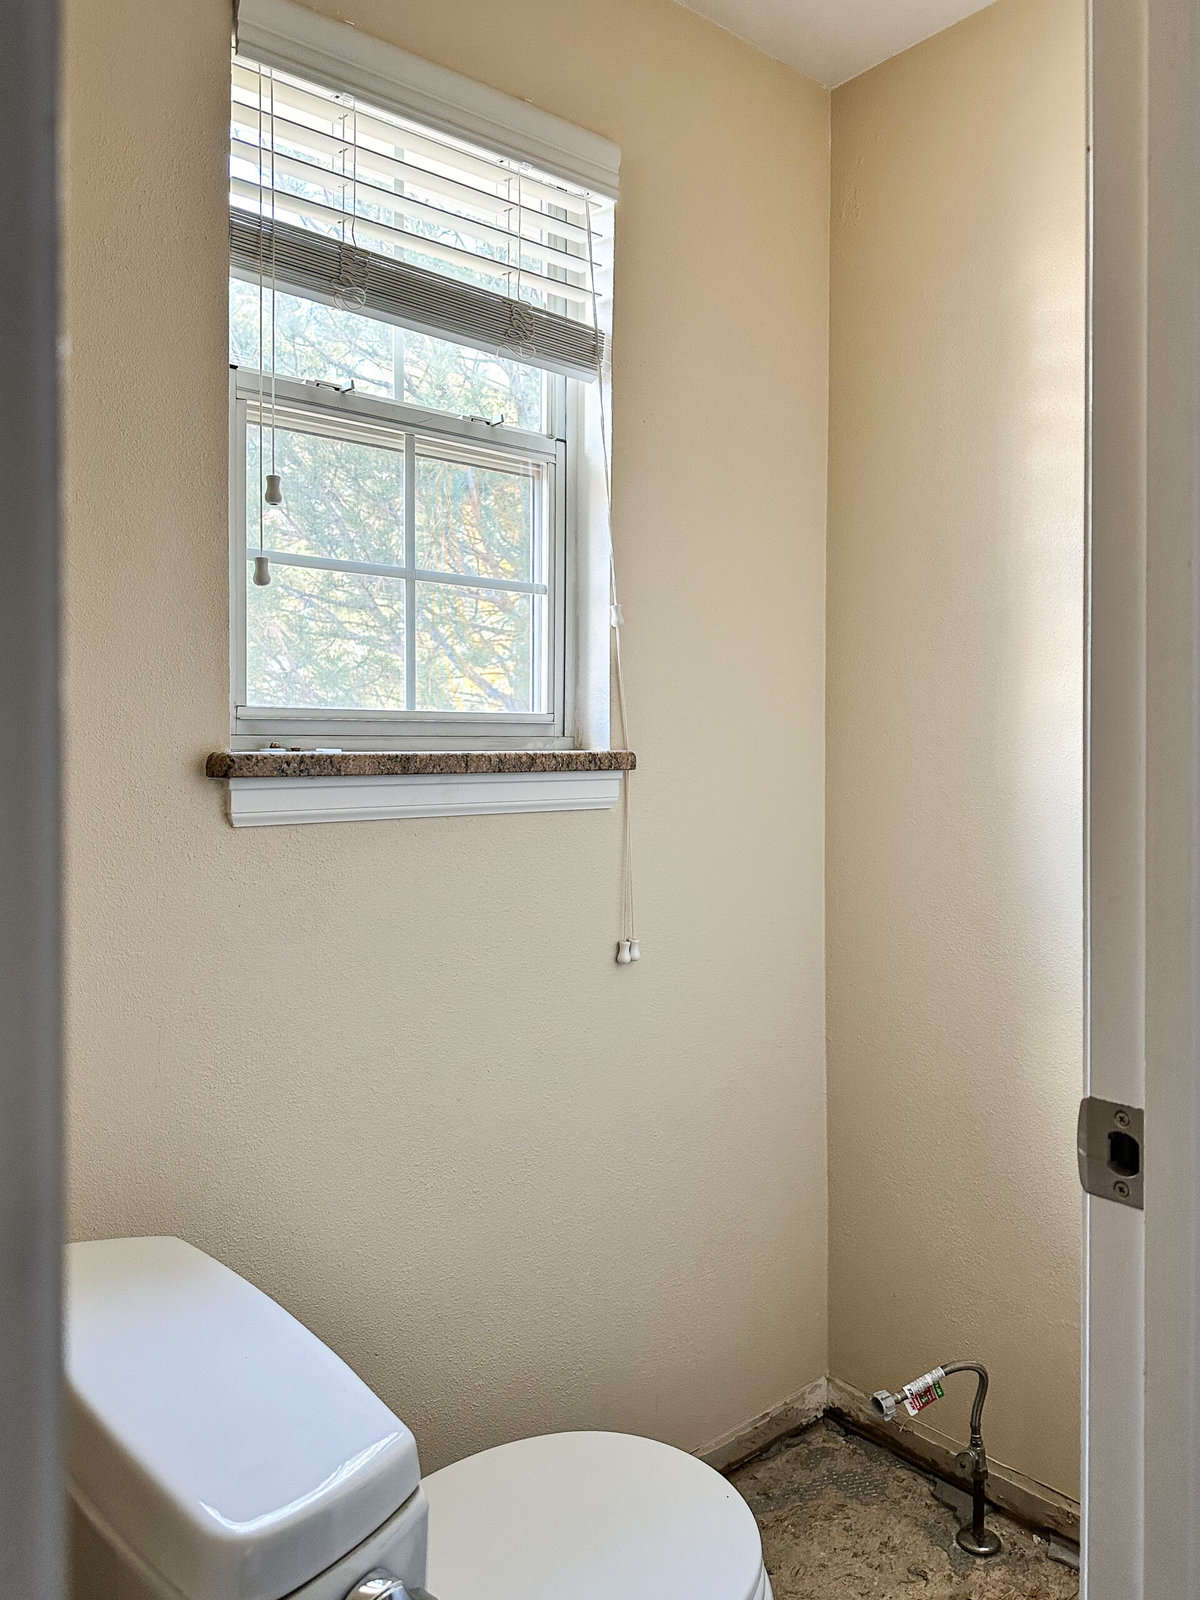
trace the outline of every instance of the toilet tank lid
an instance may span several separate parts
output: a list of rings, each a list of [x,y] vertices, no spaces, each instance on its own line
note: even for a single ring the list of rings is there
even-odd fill
[[[278,1600],[333,1563],[381,1525],[419,1486],[419,1467],[414,1436],[335,1353],[268,1296],[211,1257],[176,1238],[133,1238],[74,1243],[66,1251],[68,1463],[71,1490],[83,1513],[124,1542],[187,1600]]]

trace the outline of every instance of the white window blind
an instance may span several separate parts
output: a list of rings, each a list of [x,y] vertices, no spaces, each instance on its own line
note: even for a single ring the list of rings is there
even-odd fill
[[[254,281],[265,273],[309,296],[422,332],[500,353],[571,377],[592,379],[602,364],[604,332],[596,327],[596,291],[610,255],[613,209],[610,199],[357,99],[240,55],[233,62],[230,155],[230,231],[233,271]]]

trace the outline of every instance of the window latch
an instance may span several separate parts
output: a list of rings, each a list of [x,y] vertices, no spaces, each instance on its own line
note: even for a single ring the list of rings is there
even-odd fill
[[[351,379],[344,383],[336,380],[305,380],[306,386],[318,389],[330,390],[339,394],[347,394],[355,390],[355,381]]]
[[[504,414],[500,413],[491,418],[472,414],[463,415],[460,420],[471,423],[479,423],[491,428],[503,426],[506,420]]]
[[[1143,1209],[1144,1167],[1144,1110],[1130,1105],[1089,1097],[1081,1102],[1078,1121],[1077,1148],[1081,1183],[1087,1193],[1138,1209]]]

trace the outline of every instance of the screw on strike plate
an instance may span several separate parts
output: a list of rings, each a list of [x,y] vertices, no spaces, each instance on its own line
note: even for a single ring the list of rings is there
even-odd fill
[[[1123,1199],[1128,1198],[1130,1191],[1128,1184],[1122,1181],[1118,1181],[1113,1186],[1114,1194]]]
[[[1124,1110],[1118,1110],[1114,1115],[1113,1119],[1116,1125],[1122,1128],[1129,1128],[1131,1119],[1128,1112]]]

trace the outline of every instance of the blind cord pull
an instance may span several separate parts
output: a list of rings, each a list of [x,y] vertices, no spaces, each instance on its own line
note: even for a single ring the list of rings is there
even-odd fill
[[[270,132],[271,144],[270,167],[271,201],[271,338],[270,342],[271,470],[266,476],[264,499],[266,504],[274,507],[283,504],[281,478],[276,467],[276,330],[277,308],[275,151],[276,135],[274,81],[273,69],[269,69],[270,93]],[[269,566],[266,578],[269,582]]]
[[[262,69],[259,68],[257,83],[257,126],[258,142],[256,168],[259,230],[258,235],[258,273],[257,277],[259,322],[258,337],[258,408],[257,419],[258,465],[261,472],[264,460],[263,433],[265,347],[264,312],[264,253],[263,136],[264,132],[262,78]],[[258,508],[259,551],[253,562],[253,581],[256,586],[268,586],[271,581],[269,561],[264,552],[264,521],[263,498],[260,498]]]
[[[596,285],[595,255],[590,198],[585,195],[584,200],[590,294],[596,353],[596,370],[605,492],[609,524],[609,562],[610,620],[621,739],[623,749],[629,750],[629,727],[621,642],[624,618],[618,595],[612,521],[612,479],[605,381],[605,346],[600,337],[599,298]],[[618,965],[627,966],[640,960],[641,954],[636,924],[631,796],[631,772],[625,771],[622,782],[621,913],[621,933],[615,958]]]
[[[343,174],[341,189],[342,222],[337,275],[333,288],[335,306],[344,311],[360,311],[366,304],[368,287],[369,253],[357,246],[358,139],[357,100],[351,104],[351,127],[350,150],[352,167],[351,178],[350,237],[346,239],[345,174],[346,149],[344,142],[340,152]],[[340,117],[343,141],[345,137],[345,112]]]

